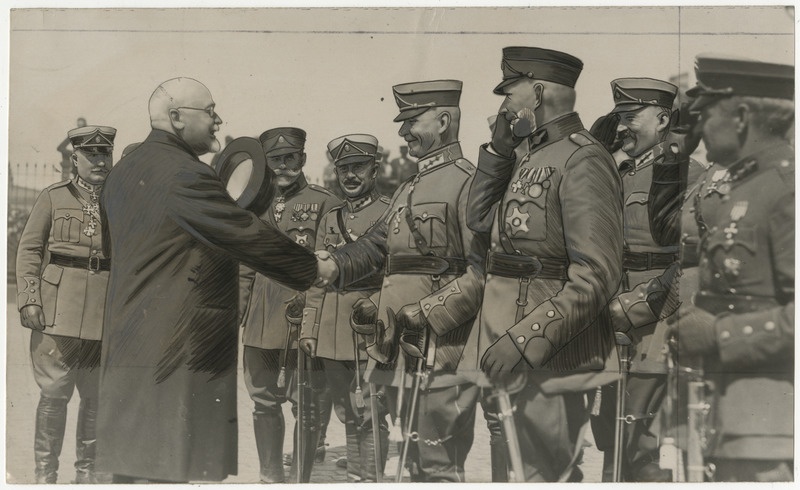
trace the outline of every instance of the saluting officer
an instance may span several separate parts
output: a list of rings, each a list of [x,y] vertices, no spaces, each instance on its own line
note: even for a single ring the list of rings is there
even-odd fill
[[[112,164],[113,143],[116,132],[114,128],[102,126],[83,126],[67,132],[74,150],[70,158],[77,176],[46,188],[37,199],[20,239],[17,255],[18,305],[22,325],[31,329],[31,355],[35,379],[41,390],[36,416],[34,448],[36,483],[56,483],[60,455],[65,431],[68,403],[76,386],[81,397],[76,438],[76,484],[97,483],[94,472],[95,460],[95,423],[97,414],[100,350],[109,264],[102,247],[102,222],[99,204],[100,191]]]
[[[281,360],[294,365],[294,356],[281,353],[287,346],[287,317],[301,318],[305,294],[291,289],[243,267],[240,284],[240,303],[247,305],[243,315],[244,375],[249,394],[255,404],[254,417],[254,428],[260,463],[261,480],[265,482],[284,482],[282,454],[284,429],[284,421],[281,406],[286,399],[284,390],[278,387]],[[306,134],[301,128],[281,127],[265,131],[259,137],[264,149],[269,167],[275,172],[278,191],[270,208],[262,219],[276,224],[278,228],[297,243],[314,251],[317,229],[324,215],[342,202],[326,189],[307,183],[303,170],[306,160],[305,146]],[[305,446],[312,454],[305,460],[309,469],[317,446],[317,431],[307,436],[314,442]],[[319,415],[326,426],[330,415],[330,403],[319,399],[322,408],[327,407],[327,412]],[[320,444],[324,444],[324,435],[319,435]],[[297,339],[297,333],[292,333],[293,338]]]
[[[307,292],[300,342],[309,355],[322,359],[327,383],[337,417],[345,424],[348,477],[361,482],[376,481],[376,464],[383,470],[388,449],[388,428],[385,418],[386,410],[381,393],[372,393],[363,378],[368,359],[364,339],[351,328],[351,317],[355,303],[367,301],[373,306],[377,304],[383,277],[381,269],[373,274],[339,291],[326,291],[320,288],[313,288]],[[351,134],[336,138],[328,144],[328,151],[332,158],[341,191],[346,197],[345,203],[335,207],[323,217],[317,230],[316,249],[331,252],[355,240],[378,222],[390,201],[375,191],[378,164],[375,159],[379,141],[373,136],[365,134]],[[379,462],[375,461],[373,430],[379,430],[381,456]],[[373,422],[369,404],[374,402],[380,420]],[[374,343],[374,334],[370,340]]]
[[[321,283],[328,281],[340,289],[367,276],[377,269],[386,268],[377,310],[366,305],[355,309],[360,318],[378,322],[378,344],[370,353],[383,364],[396,360],[398,343],[405,354],[398,359],[395,370],[373,369],[369,380],[376,383],[408,388],[414,375],[402,376],[402,370],[422,358],[424,382],[420,391],[407,393],[405,400],[418,396],[417,411],[411,415],[416,436],[409,446],[410,473],[413,481],[464,481],[464,463],[473,441],[475,409],[479,391],[475,383],[476,362],[468,343],[482,295],[486,236],[467,229],[465,212],[469,187],[475,171],[474,166],[463,157],[458,138],[462,81],[436,80],[395,85],[393,91],[400,112],[395,121],[403,123],[398,134],[408,142],[410,154],[418,159],[419,173],[396,191],[387,211],[378,223],[358,239],[328,256],[320,252]]]
[[[469,194],[469,221],[471,229],[491,232],[478,354],[491,382],[524,387],[512,397],[525,481],[581,480],[580,472],[574,466],[580,455],[579,427],[587,421],[582,392],[615,378],[615,366],[608,366],[610,373],[597,373],[613,346],[613,333],[603,311],[621,282],[622,209],[620,177],[609,153],[585,130],[574,108],[575,84],[584,64],[569,54],[536,47],[508,47],[503,49],[503,80],[493,92],[504,97],[491,142],[480,147],[478,171]],[[514,150],[527,138],[529,150],[517,163]],[[509,372],[527,375],[527,384],[511,382]]]
[[[677,309],[678,238],[666,243],[657,241],[651,234],[648,205],[654,163],[663,160],[669,150],[667,137],[670,133],[673,119],[672,109],[678,88],[667,82],[649,78],[621,78],[610,82],[615,106],[608,117],[619,121],[617,129],[622,151],[629,157],[620,164],[619,171],[622,178],[624,197],[623,220],[624,227],[623,282],[620,293],[609,305],[615,330],[626,335],[633,343],[630,347],[630,362],[623,414],[630,422],[623,425],[624,437],[621,449],[622,473],[624,481],[670,481],[670,473],[659,468],[659,436],[656,415],[664,395],[666,383],[666,366],[662,354],[666,324],[657,322]],[[619,409],[616,405],[616,384],[603,386],[599,416],[593,419],[593,432],[599,448],[604,451],[604,480],[608,480],[612,472],[615,420]]]
[[[716,481],[782,481],[793,480],[794,268],[794,152],[784,137],[793,120],[794,70],[792,66],[716,56],[697,56],[696,63],[697,86],[689,90],[688,95],[697,97],[691,109],[699,112],[707,159],[727,169],[715,179],[710,171],[698,190],[693,210],[700,233],[699,290],[692,305],[682,305],[673,323],[678,337],[678,353],[681,358],[702,357],[705,372],[713,382],[714,427],[705,428],[709,455]]]

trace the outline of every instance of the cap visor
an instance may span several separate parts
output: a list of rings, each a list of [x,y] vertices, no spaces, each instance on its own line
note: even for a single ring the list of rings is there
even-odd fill
[[[707,95],[701,94],[696,97],[689,107],[689,112],[699,112],[703,108],[715,102],[721,98],[720,96],[716,95]]]
[[[271,157],[279,156],[292,153],[303,151],[303,148],[285,147],[281,148],[275,149],[265,152],[266,156]]]
[[[638,112],[647,107],[647,104],[620,104],[615,106],[611,113],[613,114],[617,113],[630,112]]]
[[[375,157],[371,155],[351,155],[342,158],[334,162],[334,166],[336,166],[353,163],[357,163],[368,162],[375,159]]]
[[[418,116],[430,109],[432,107],[422,107],[424,108],[411,109],[402,111],[394,118],[394,122],[398,122],[407,120]]]
[[[510,79],[506,79],[501,82],[494,88],[493,93],[497,95],[505,95],[505,91],[503,89],[506,87],[519,80],[519,78],[508,78]]]

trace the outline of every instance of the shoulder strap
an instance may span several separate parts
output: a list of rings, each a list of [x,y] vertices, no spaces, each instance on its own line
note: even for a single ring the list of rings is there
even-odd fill
[[[415,223],[411,212],[412,206],[412,202],[413,188],[408,190],[405,214],[405,218],[406,222],[418,248],[422,255],[431,256],[435,256],[435,253],[430,249],[429,245],[422,234],[420,232]]]
[[[340,207],[335,211],[338,225],[340,230],[340,232],[344,239],[346,243],[350,243],[354,241],[345,227],[343,215],[344,207]]]

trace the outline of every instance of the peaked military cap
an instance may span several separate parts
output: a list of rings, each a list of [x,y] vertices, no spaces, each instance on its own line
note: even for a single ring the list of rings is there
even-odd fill
[[[374,136],[366,134],[351,134],[343,136],[337,138],[328,143],[327,147],[329,153],[333,159],[334,165],[339,165],[347,163],[369,160],[375,158],[378,148],[378,140]]]
[[[104,126],[86,126],[69,130],[68,136],[74,149],[95,153],[112,153],[116,132],[115,128]]]
[[[679,88],[669,82],[648,78],[621,78],[612,81],[611,85],[615,106],[611,113],[625,112],[643,108],[647,106],[656,106],[671,109]]]
[[[553,82],[573,88],[583,68],[583,64],[581,60],[569,54],[549,49],[534,47],[504,47],[503,51],[501,68],[503,72],[503,81],[493,90],[496,95],[504,95],[503,88],[521,79],[526,78]]]
[[[737,95],[788,99],[792,100],[794,95],[794,67],[790,65],[771,63],[723,55],[700,54],[696,57],[695,66],[697,85],[687,91],[687,95],[698,98],[691,105],[691,110],[698,110],[720,97]]]
[[[393,87],[393,92],[400,114],[393,119],[398,122],[413,118],[434,107],[458,107],[462,88],[462,82],[457,80],[434,80],[400,84]]]
[[[306,132],[302,129],[290,127],[280,127],[267,130],[260,135],[259,138],[267,156],[278,156],[296,152],[303,151],[306,139]]]

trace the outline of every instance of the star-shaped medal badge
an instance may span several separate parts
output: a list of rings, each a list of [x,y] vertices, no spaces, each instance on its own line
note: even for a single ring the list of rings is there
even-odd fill
[[[521,231],[528,232],[529,230],[527,223],[530,217],[529,213],[521,213],[519,207],[515,207],[512,211],[511,215],[506,217],[506,224],[510,226],[512,235],[519,233]]]
[[[300,235],[298,234],[296,237],[296,243],[300,245],[307,245],[308,243],[308,239],[309,235],[308,234]]]

